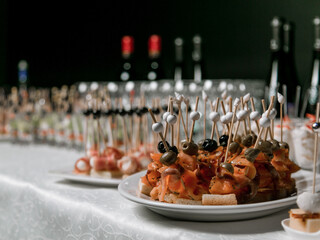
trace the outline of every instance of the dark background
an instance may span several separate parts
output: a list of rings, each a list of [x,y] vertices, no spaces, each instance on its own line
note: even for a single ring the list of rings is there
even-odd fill
[[[274,15],[282,16],[296,23],[296,63],[300,82],[305,83],[309,82],[313,37],[312,19],[320,13],[320,1],[316,0],[301,1],[295,0],[232,0],[164,1],[138,0],[74,2],[70,1],[46,1],[0,0],[0,84],[12,85],[17,84],[17,64],[20,59],[26,59],[29,63],[30,84],[36,86],[59,86],[63,84],[71,84],[78,81],[100,81],[117,80],[120,63],[120,40],[122,36],[128,34],[135,37],[135,53],[137,64],[136,69],[140,78],[144,78],[147,64],[147,40],[149,35],[156,33],[163,37],[163,56],[166,78],[172,78],[174,54],[173,42],[174,38],[180,36],[185,40],[185,56],[187,63],[186,73],[188,78],[192,78],[191,62],[192,38],[197,33],[203,37],[206,78],[265,78],[269,68],[270,55],[269,51],[270,27],[270,21]]]

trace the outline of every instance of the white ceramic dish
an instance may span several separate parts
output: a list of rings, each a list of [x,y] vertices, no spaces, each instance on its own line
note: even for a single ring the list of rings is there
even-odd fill
[[[130,176],[121,182],[118,187],[119,192],[124,198],[142,205],[159,214],[176,219],[196,221],[231,221],[256,218],[277,212],[290,206],[295,204],[297,197],[295,196],[277,200],[260,203],[246,204],[239,205],[219,206],[186,205],[182,205],[166,203],[151,200],[148,196],[139,193],[138,187],[138,183],[141,176],[145,175],[146,171],[143,171]]]
[[[288,218],[286,219],[284,219],[281,223],[284,229],[289,236],[296,239],[311,240],[319,240],[320,238],[320,231],[313,233],[307,233],[295,230],[290,227],[289,228],[289,223],[290,219]]]
[[[93,185],[104,186],[113,187],[117,187],[120,183],[123,180],[120,178],[111,178],[109,179],[97,178],[84,175],[79,175],[72,173],[72,170],[53,170],[55,171],[50,171],[49,174],[59,177],[60,177],[66,180],[74,182],[83,183]]]

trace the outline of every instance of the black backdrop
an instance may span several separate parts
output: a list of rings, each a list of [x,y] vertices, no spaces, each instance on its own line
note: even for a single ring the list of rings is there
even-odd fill
[[[105,81],[117,79],[120,60],[120,40],[123,35],[128,34],[135,36],[135,45],[137,64],[136,68],[140,78],[144,78],[147,60],[147,37],[155,32],[163,37],[163,56],[166,77],[171,78],[173,74],[173,39],[178,36],[182,37],[185,41],[185,55],[187,62],[187,77],[192,78],[191,63],[191,40],[193,35],[197,33],[203,37],[205,64],[207,78],[265,78],[269,67],[269,54],[270,20],[275,15],[282,16],[296,23],[296,63],[300,81],[304,83],[309,81],[312,47],[312,18],[320,13],[320,1],[316,0],[301,1],[295,0],[206,0],[190,1],[186,0],[156,1],[149,0],[95,1],[78,2],[68,1],[44,1],[2,0],[0,8],[1,13],[0,26],[1,35],[0,46],[0,83],[12,85],[17,83],[17,62],[21,59],[26,59],[30,66],[30,84],[37,86],[48,86],[68,84],[78,81]]]

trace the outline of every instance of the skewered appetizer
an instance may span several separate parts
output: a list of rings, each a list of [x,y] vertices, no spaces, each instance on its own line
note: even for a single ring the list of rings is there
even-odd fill
[[[314,143],[313,166],[313,187],[312,192],[304,192],[298,196],[297,203],[299,209],[291,209],[289,213],[290,213],[290,218],[289,227],[290,227],[296,230],[309,233],[320,232],[320,193],[316,193],[316,165],[318,158],[318,132],[320,132],[320,124],[319,119],[320,107],[320,103],[317,104],[315,123],[311,126],[314,133]]]
[[[215,110],[208,116],[213,123],[210,138],[206,138],[204,131],[204,139],[197,144],[192,139],[195,121],[200,118],[200,114],[197,110],[199,99],[197,97],[195,109],[190,115],[192,125],[189,137],[187,131],[185,131],[186,140],[182,141],[181,148],[176,140],[178,147],[174,146],[174,136],[172,136],[171,146],[163,135],[167,136],[166,127],[164,131],[162,123],[156,121],[151,110],[150,114],[154,123],[152,127],[153,131],[159,134],[162,140],[158,145],[158,153],[150,154],[153,162],[149,164],[146,175],[141,178],[139,184],[140,192],[149,196],[153,200],[164,202],[180,204],[225,205],[231,205],[272,200],[287,197],[296,192],[294,179],[291,178],[291,174],[299,170],[299,167],[290,161],[288,145],[284,142],[280,143],[274,139],[267,141],[268,129],[270,125],[269,115],[273,107],[274,97],[265,115],[259,121],[259,131],[258,136],[249,129],[243,131],[247,133],[243,137],[236,136],[241,122],[245,129],[250,113],[246,108],[243,100],[236,99],[232,108],[231,98],[229,104],[229,112],[225,112],[223,100],[221,104],[224,114],[221,118],[218,112],[219,97],[216,101]],[[218,137],[219,145],[213,138],[219,118],[229,132]],[[172,112],[163,117],[167,124],[173,126],[175,122]],[[179,118],[184,126],[181,110],[179,107]],[[241,101],[241,110],[237,111]],[[266,132],[263,139],[261,136]],[[235,132],[233,131],[236,122]]]
[[[89,108],[84,112],[85,118],[85,142],[88,142],[90,137],[94,144],[88,150],[85,148],[86,157],[81,158],[76,161],[75,166],[74,173],[89,175],[93,177],[106,178],[123,178],[127,176],[140,171],[146,169],[151,160],[150,155],[153,146],[148,142],[148,135],[147,128],[141,127],[147,124],[147,108],[142,107],[135,109],[131,109],[127,111],[123,108],[121,98],[119,104],[120,109],[117,110],[113,109],[108,105],[108,109],[104,112],[97,110],[93,110]],[[99,120],[102,117],[106,117],[107,122],[108,144],[106,138],[105,134]],[[160,110],[156,106],[153,110],[154,114],[159,114]],[[113,131],[113,126],[121,130],[117,131]],[[118,134],[120,131],[121,135],[121,139],[119,141]],[[136,117],[134,121],[132,117]]]

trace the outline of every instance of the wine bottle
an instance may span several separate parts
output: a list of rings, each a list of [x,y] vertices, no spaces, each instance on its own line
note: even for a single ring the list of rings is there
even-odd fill
[[[19,88],[25,89],[27,87],[28,81],[28,64],[26,60],[20,60],[18,63],[18,78]]]
[[[295,27],[292,22],[286,22],[283,26],[284,37],[283,46],[283,69],[284,79],[283,84],[287,85],[287,102],[285,110],[285,114],[292,118],[295,114],[295,103],[296,89],[299,83],[296,68],[294,54],[294,37]]]
[[[183,72],[182,72],[184,67],[183,50],[183,39],[181,38],[177,38],[174,40],[175,50],[175,61],[174,76],[174,80],[177,81],[181,81],[183,77]]]
[[[203,77],[203,71],[202,56],[202,52],[201,47],[202,43],[202,39],[199,35],[195,35],[193,38],[193,50],[192,54],[193,66],[194,76],[194,80],[196,83],[200,83],[202,81]]]
[[[121,39],[122,59],[122,63],[120,73],[120,81],[128,81],[135,80],[135,74],[133,66],[134,66],[133,62],[134,44],[134,38],[130,36],[123,36],[122,41]]]
[[[161,37],[158,35],[151,35],[148,42],[148,47],[149,63],[147,73],[147,80],[153,81],[154,80],[158,80],[162,79],[164,75],[163,74],[161,59]]]
[[[320,22],[320,18],[316,16],[313,20],[314,30],[314,40],[313,51],[312,62],[311,81],[309,90],[309,96],[307,108],[307,113],[310,113],[315,114],[316,106],[318,100],[319,102],[319,87],[320,81],[319,83],[320,73]]]
[[[277,93],[284,83],[283,64],[283,50],[282,46],[283,38],[283,21],[282,19],[278,17],[274,17],[271,22],[272,34],[272,36],[270,42],[271,59],[269,71],[268,76],[266,80],[269,87],[268,101],[269,100],[270,102],[271,96],[277,96]]]

